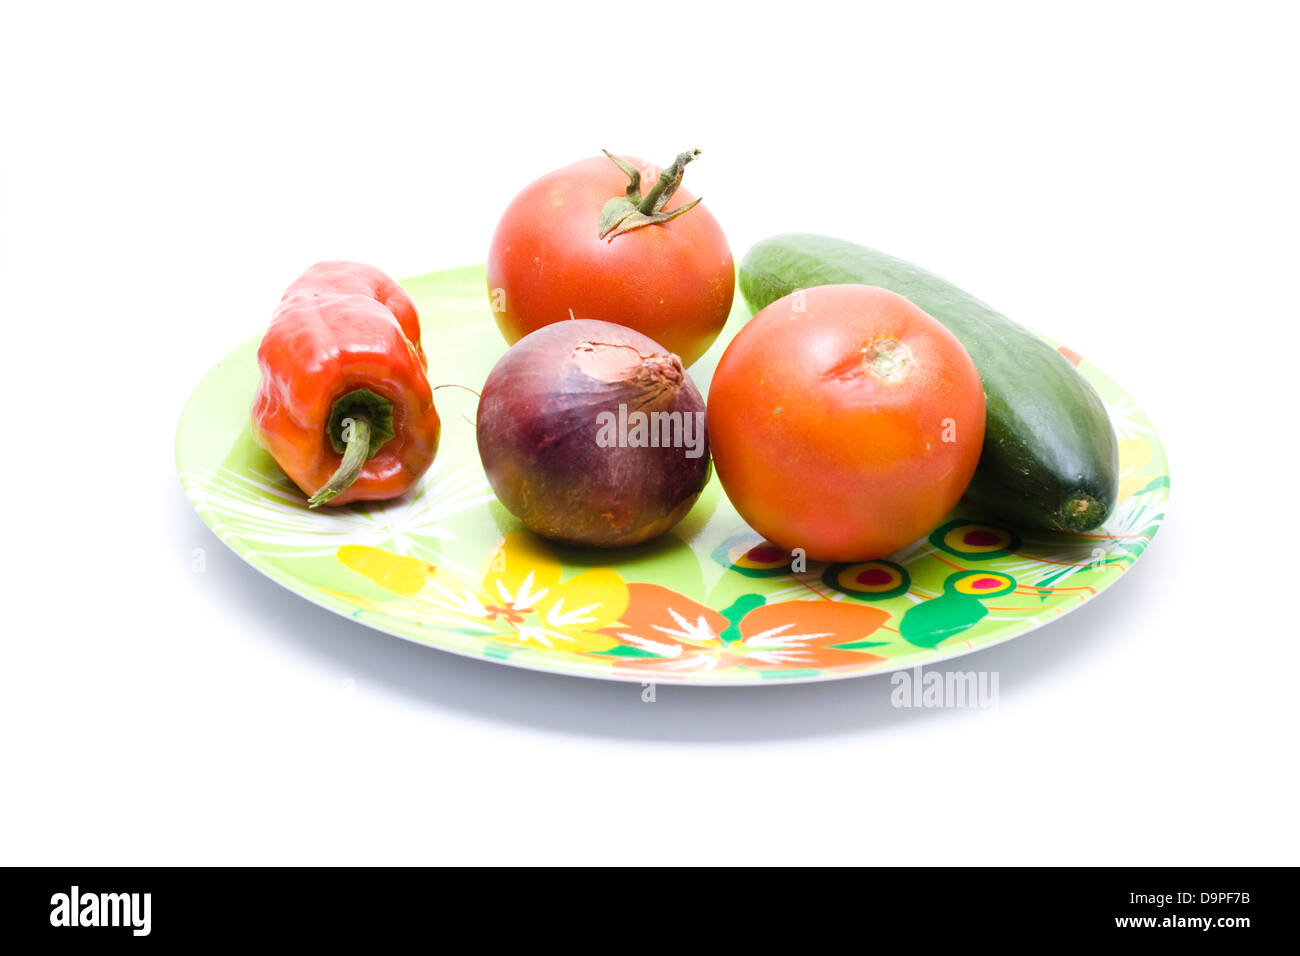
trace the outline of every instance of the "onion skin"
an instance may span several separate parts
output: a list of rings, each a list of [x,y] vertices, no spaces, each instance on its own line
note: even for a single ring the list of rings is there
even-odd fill
[[[501,503],[533,532],[561,543],[604,548],[632,546],[654,538],[676,525],[692,507],[712,473],[704,421],[705,403],[678,357],[636,331],[604,321],[581,319],[550,324],[524,337],[495,365],[482,391],[477,416],[478,449],[488,480]],[[622,404],[628,413],[680,412],[696,440],[695,447],[608,447],[610,415],[617,419]]]

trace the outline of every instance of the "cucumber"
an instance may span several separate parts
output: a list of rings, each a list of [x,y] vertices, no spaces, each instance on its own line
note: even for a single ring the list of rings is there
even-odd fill
[[[985,443],[966,498],[994,514],[1018,524],[1077,533],[1092,530],[1103,523],[1115,506],[1118,481],[1118,445],[1105,407],[1094,389],[1054,347],[955,286],[917,266],[869,248],[824,236],[792,233],[761,241],[748,252],[740,267],[740,289],[753,312],[800,288],[843,283],[875,285],[903,295],[952,331],[972,357],[984,384],[987,412]]]

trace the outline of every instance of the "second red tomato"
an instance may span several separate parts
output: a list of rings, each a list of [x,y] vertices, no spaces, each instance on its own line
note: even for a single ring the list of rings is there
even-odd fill
[[[571,318],[605,320],[637,330],[678,355],[688,366],[708,349],[726,322],[734,295],[735,271],[732,256],[719,223],[702,204],[681,211],[697,200],[670,180],[656,193],[662,170],[634,157],[601,157],[583,160],[549,174],[528,185],[506,209],[492,240],[487,263],[488,290],[497,323],[508,344],[545,325]],[[679,183],[682,170],[694,154],[682,154],[669,169],[669,177]],[[629,193],[630,171],[639,175],[639,190]]]

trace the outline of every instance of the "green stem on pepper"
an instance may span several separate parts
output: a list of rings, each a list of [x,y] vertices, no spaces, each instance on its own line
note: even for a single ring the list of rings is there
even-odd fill
[[[344,457],[333,475],[309,500],[310,508],[326,503],[348,488],[359,477],[364,465],[384,444],[395,436],[393,402],[367,388],[358,388],[341,396],[332,404],[326,428],[326,435],[335,452]]]
[[[309,500],[309,507],[316,507],[329,501],[347,489],[357,480],[370,456],[371,434],[371,419],[365,412],[355,411],[347,421],[345,441],[346,446],[341,463],[330,478]]]

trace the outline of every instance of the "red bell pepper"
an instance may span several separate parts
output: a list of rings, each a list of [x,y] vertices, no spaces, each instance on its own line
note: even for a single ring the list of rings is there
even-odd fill
[[[375,268],[352,262],[331,261],[315,264],[286,290],[257,352],[262,377],[252,407],[252,430],[255,439],[309,498],[309,506],[395,498],[412,488],[432,463],[439,445],[440,423],[426,375],[427,360],[421,346],[419,320],[413,303],[396,282]]]

